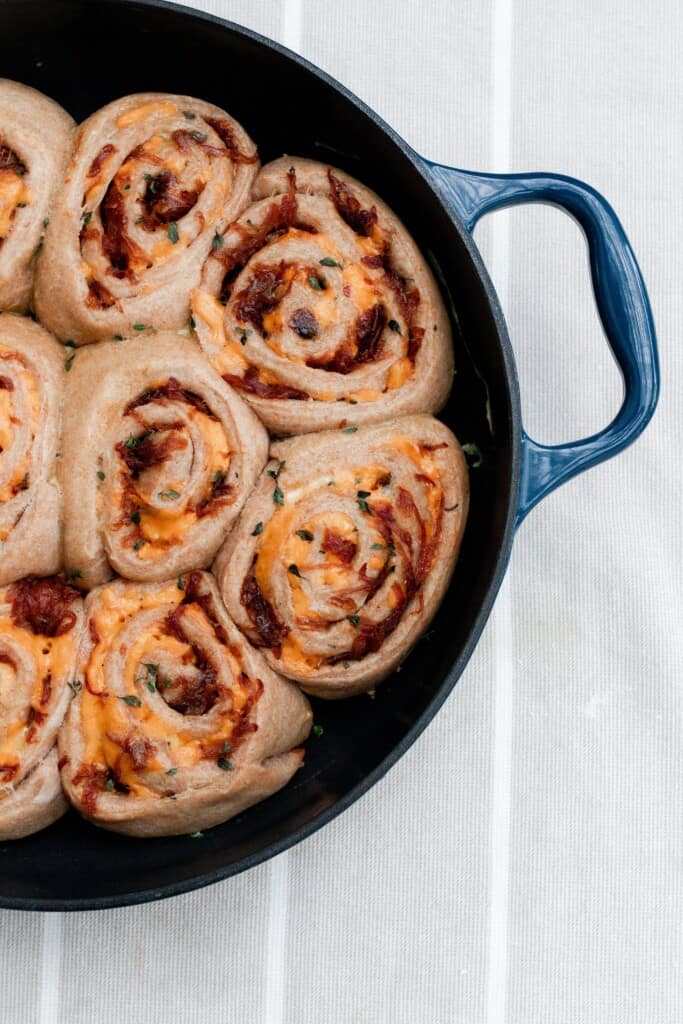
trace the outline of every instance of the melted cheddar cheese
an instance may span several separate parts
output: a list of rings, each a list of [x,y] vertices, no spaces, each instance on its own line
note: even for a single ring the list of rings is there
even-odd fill
[[[145,118],[158,114],[166,116],[172,116],[178,112],[178,108],[176,104],[170,101],[151,101],[126,111],[117,118],[115,126],[119,129],[125,129]]]
[[[24,176],[9,168],[2,168],[0,172],[0,240],[8,236],[12,227],[16,211],[21,205],[27,205],[31,203],[34,197],[34,193],[27,183]]]

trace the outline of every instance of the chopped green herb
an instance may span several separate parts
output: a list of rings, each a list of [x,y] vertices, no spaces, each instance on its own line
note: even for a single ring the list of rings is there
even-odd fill
[[[131,707],[141,707],[141,703],[142,703],[138,697],[133,695],[126,695],[120,698],[125,704]]]
[[[123,443],[126,448],[133,449],[137,447],[149,439],[154,432],[152,429],[138,436],[130,435],[128,439]]]
[[[247,339],[252,333],[251,329],[246,329],[241,327],[237,327],[236,330],[240,341],[242,345],[245,345]]]
[[[216,232],[213,237],[212,242],[212,246],[213,250],[217,251],[221,249],[223,245],[224,241],[224,237],[218,232]]]
[[[347,616],[348,620],[353,626],[357,628],[360,620],[360,616],[356,614],[351,615]]]
[[[178,769],[179,768],[176,767],[169,769],[166,772],[167,775],[171,775],[172,776],[176,774],[177,774]]]
[[[232,751],[232,745],[229,741],[225,740],[223,746],[223,752],[227,754],[231,753]]]
[[[166,689],[170,688],[173,684],[173,682],[170,678],[166,677],[162,682],[163,687]]]
[[[159,496],[167,500],[176,500],[181,497],[180,492],[172,488],[159,492]]]
[[[313,276],[308,276],[308,284],[313,290],[320,291],[324,290],[326,287],[326,283],[323,279]]]
[[[231,771],[235,768],[232,762],[224,757],[220,757],[217,762],[219,768],[225,771]]]
[[[299,578],[303,578],[296,564],[290,564],[288,568],[288,572],[293,575]]]
[[[467,443],[462,445],[462,449],[467,457],[470,468],[475,469],[482,465],[483,461],[483,457],[479,448],[475,443]]]
[[[147,325],[140,323],[136,323],[132,325],[133,330],[138,331],[142,331],[147,329]]]
[[[300,537],[303,541],[312,542],[314,539],[314,534],[309,531],[304,529],[296,530],[296,535]]]
[[[115,334],[113,337],[113,340],[116,341],[121,341],[123,340],[123,336],[119,334]]]
[[[401,330],[400,325],[396,320],[392,319],[388,323],[388,327],[395,333],[401,334]]]
[[[113,778],[108,778],[105,784],[105,788],[110,791],[113,791],[115,788],[115,784]]]
[[[216,484],[222,482],[225,478],[225,471],[219,469],[214,472],[212,476],[212,484]]]
[[[140,550],[144,543],[144,539],[140,539],[136,540],[133,546],[133,550],[136,551]]]
[[[197,115],[193,112],[189,111],[183,111],[183,115],[186,119],[191,120],[195,120]]]
[[[47,228],[49,224],[49,218],[45,218],[43,221],[43,228]]]
[[[179,590],[184,591],[185,589],[183,581],[181,576],[178,576],[176,583]]]
[[[342,432],[347,433],[353,433],[357,432],[358,428],[357,426],[350,426],[343,428]]]
[[[189,322],[190,328],[193,330],[197,329],[196,328],[196,322],[193,316],[191,315],[190,314]]]
[[[82,688],[82,682],[77,679],[72,681],[68,681],[67,685],[72,691],[75,697],[79,693]]]
[[[358,498],[357,501],[359,508],[363,511],[367,513],[371,513],[371,510],[366,500],[362,498]]]
[[[200,831],[196,831],[190,834],[189,833],[189,838],[196,839],[202,838],[204,837],[204,833]]]
[[[264,526],[263,522],[258,522],[251,534],[253,536],[259,536],[263,531]]]
[[[380,543],[374,543],[370,546],[372,550],[384,550],[385,546],[384,544]]]
[[[322,265],[328,267],[341,267],[341,264],[331,257],[324,257],[318,262]]]
[[[82,216],[82,220],[84,225],[88,225],[89,223],[92,218],[92,212],[90,211],[85,211]]]
[[[76,347],[71,343],[66,343],[65,347],[67,350],[67,357],[65,360],[64,365],[66,372],[70,372],[75,358],[76,352]]]
[[[206,141],[208,137],[206,133],[201,132],[195,130],[190,133],[191,137],[196,141],[202,143]]]
[[[142,216],[140,216],[135,219],[135,224],[138,225],[143,223],[144,219],[144,217]]]
[[[343,668],[348,669],[350,666],[350,662],[346,660],[341,664],[343,664]]]
[[[284,495],[279,485],[276,486],[273,492],[273,502],[280,506],[284,506]]]
[[[168,226],[167,233],[170,240],[173,244],[177,244],[179,240],[179,233],[177,225],[175,222],[171,222]]]
[[[99,470],[98,470],[96,475],[99,480],[102,481],[104,480],[106,475],[103,471]]]
[[[320,725],[315,724],[311,730],[313,736],[318,737],[322,736],[324,732],[324,728]]]

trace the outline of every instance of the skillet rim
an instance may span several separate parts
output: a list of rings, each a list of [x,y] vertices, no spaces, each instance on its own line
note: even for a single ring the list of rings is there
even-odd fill
[[[181,16],[189,23],[203,23],[244,38],[298,65],[358,109],[400,152],[436,198],[465,248],[480,281],[488,303],[502,359],[508,403],[509,419],[506,426],[510,437],[510,484],[497,559],[478,612],[467,637],[438,690],[423,712],[385,758],[359,782],[317,815],[282,838],[227,866],[177,882],[116,895],[78,898],[24,897],[0,896],[0,909],[48,912],[103,910],[149,903],[198,890],[257,866],[293,847],[325,826],[367,793],[397,762],[417,740],[441,708],[459,680],[481,636],[506,572],[515,532],[520,484],[522,422],[518,373],[502,307],[477,246],[423,158],[368,105],[328,73],[285,46],[253,30],[209,13],[164,0],[88,0],[88,7],[95,3],[120,10],[151,8]],[[42,7],[44,0],[22,0],[22,6]],[[84,0],[61,0],[67,4],[86,7]],[[16,0],[0,0],[0,8],[16,4]]]

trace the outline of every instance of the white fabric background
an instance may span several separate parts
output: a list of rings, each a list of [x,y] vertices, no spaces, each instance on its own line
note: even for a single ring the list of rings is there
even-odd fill
[[[683,419],[681,126],[683,20],[679,0],[440,0],[343,0],[222,0],[194,4],[280,39],[327,69],[369,103],[426,156],[472,169],[556,170],[584,178],[606,194],[622,217],[648,282],[660,339],[664,397],[653,424],[636,447],[550,496],[521,529],[497,608],[467,671],[432,727],[382,783],[327,829],[267,865],[201,892],[154,905],[96,914],[31,915],[0,911],[0,1021],[4,1024],[229,1024],[673,1024],[682,1018],[681,668],[683,664],[681,426]],[[621,386],[596,322],[582,241],[574,225],[555,211],[530,208],[494,216],[477,233],[506,309],[520,368],[526,425],[539,440],[559,441],[598,429],[616,411]]]

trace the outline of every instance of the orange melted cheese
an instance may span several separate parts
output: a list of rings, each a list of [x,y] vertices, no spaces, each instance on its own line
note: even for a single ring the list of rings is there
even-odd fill
[[[14,435],[13,425],[20,425],[16,419],[14,390],[0,389],[0,459],[2,459],[2,453],[11,447]],[[33,439],[39,426],[41,402],[35,379],[30,371],[20,365],[18,377],[29,407],[29,428]],[[0,504],[12,498],[17,489],[23,489],[22,484],[29,470],[30,464],[30,451],[27,450],[16,466],[10,479],[0,489]],[[6,355],[18,362],[22,362],[15,354],[0,348],[0,372],[2,367],[2,357]]]
[[[220,374],[234,374],[242,376],[247,369],[249,364],[242,351],[241,344],[227,337],[224,327],[224,309],[220,302],[207,292],[196,288],[191,294],[192,311],[196,320],[202,321],[208,330],[209,334],[208,342],[210,347],[212,364]]]
[[[26,651],[33,664],[33,682],[29,705],[45,714],[49,712],[50,706],[59,690],[71,676],[75,655],[76,634],[73,629],[61,636],[52,638],[34,634],[31,630],[15,625],[8,610],[0,614],[0,635],[8,647],[19,647]],[[20,719],[9,724],[7,728],[0,731],[0,764],[18,764],[27,728],[27,717],[29,706],[22,710]],[[0,704],[9,699],[12,690],[16,683],[16,674],[12,665],[2,662],[0,666]],[[49,673],[52,680],[51,698],[42,705],[43,681]],[[4,604],[7,599],[7,589],[0,591],[0,604]],[[41,728],[36,722],[34,727]]]
[[[170,482],[165,485],[164,490],[168,491],[173,490],[181,495],[180,499],[169,499],[167,508],[140,508],[140,530],[147,543],[142,546],[137,553],[142,560],[149,560],[159,556],[170,544],[182,541],[188,530],[192,528],[199,519],[197,512],[184,506],[182,499],[182,484]],[[211,481],[216,472],[226,473],[229,467],[231,451],[222,424],[201,412],[192,410],[191,414],[204,440],[205,452],[204,465],[198,470],[207,481]]]
[[[8,168],[2,168],[0,172],[0,239],[6,238],[11,230],[16,210],[21,204],[28,205],[34,198],[33,192],[27,184],[23,176]]]
[[[151,101],[129,110],[120,115],[115,122],[118,129],[125,129],[145,118],[150,117],[156,114],[168,116],[172,116],[178,112],[178,108],[176,104],[170,101]]]

